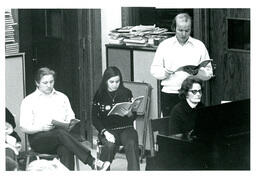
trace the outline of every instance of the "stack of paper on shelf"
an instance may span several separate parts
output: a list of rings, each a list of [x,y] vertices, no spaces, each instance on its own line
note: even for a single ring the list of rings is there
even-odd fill
[[[19,52],[19,45],[17,41],[15,39],[15,31],[14,26],[18,24],[16,23],[15,23],[10,9],[6,9],[5,12],[5,55],[9,55],[16,54]]]
[[[125,44],[128,46],[133,46],[131,45],[138,46],[146,46],[147,40],[146,38],[142,37],[135,37],[128,39],[124,39]]]
[[[120,28],[115,29],[110,32],[109,37],[109,42],[110,44],[114,44],[130,46],[152,46],[156,44],[152,43],[153,40],[154,42],[154,38],[155,38],[161,41],[175,34],[174,32],[168,32],[168,30],[169,29],[156,27],[156,25],[140,25],[136,26],[127,26]]]

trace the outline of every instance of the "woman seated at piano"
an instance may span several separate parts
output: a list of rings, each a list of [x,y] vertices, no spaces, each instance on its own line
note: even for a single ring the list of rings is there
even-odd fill
[[[177,104],[174,106],[170,113],[169,126],[169,135],[173,135],[175,134],[178,136],[185,138],[192,139],[192,136],[195,123],[195,120],[197,116],[195,110],[197,108],[199,108],[205,106],[201,103],[202,93],[202,81],[194,76],[190,76],[184,80],[179,91],[179,96],[182,100]]]

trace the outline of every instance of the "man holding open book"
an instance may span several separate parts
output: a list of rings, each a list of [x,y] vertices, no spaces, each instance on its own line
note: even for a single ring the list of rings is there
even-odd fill
[[[205,61],[210,59],[208,52],[205,46],[201,41],[194,38],[190,36],[191,30],[192,21],[190,16],[186,13],[182,13],[177,15],[173,21],[173,31],[175,31],[175,36],[167,39],[160,43],[155,54],[150,70],[152,75],[157,79],[161,81],[162,88],[161,93],[161,108],[163,116],[169,115],[171,110],[180,100],[178,96],[179,90],[183,81],[189,76],[194,75],[203,80],[209,80],[213,75],[211,63],[202,63]]]
[[[80,122],[75,117],[75,115],[71,107],[68,97],[64,94],[54,89],[55,75],[54,71],[45,67],[38,70],[35,77],[36,90],[22,100],[20,115],[20,124],[21,130],[27,134],[31,146],[33,150],[39,153],[56,154],[59,156],[61,163],[65,165],[69,170],[74,170],[74,154],[85,164],[90,165],[93,169],[104,170],[108,168],[110,163],[97,160],[93,157],[88,149],[69,133],[69,130],[73,127],[75,123]]]

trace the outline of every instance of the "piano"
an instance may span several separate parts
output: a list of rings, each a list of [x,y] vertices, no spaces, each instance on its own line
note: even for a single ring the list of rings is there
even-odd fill
[[[181,134],[171,135],[170,136],[158,134],[157,137],[158,151],[155,157],[147,159],[147,163],[146,170],[250,170],[250,99],[246,99],[223,104],[205,107],[197,110],[198,116],[195,122],[195,127],[193,133],[194,137],[192,140],[182,136]]]

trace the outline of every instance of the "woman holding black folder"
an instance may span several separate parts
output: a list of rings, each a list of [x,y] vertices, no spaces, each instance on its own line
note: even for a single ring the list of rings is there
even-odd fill
[[[133,126],[133,121],[135,120],[136,112],[130,111],[123,117],[116,115],[107,115],[113,106],[117,103],[124,102],[128,102],[132,101],[132,92],[128,88],[124,87],[122,78],[122,74],[118,68],[113,66],[114,67],[109,67],[105,70],[100,86],[97,91],[94,97],[93,102],[92,115],[93,113],[93,124],[99,133],[99,139],[103,146],[101,154],[100,159],[104,161],[108,161],[112,162],[117,151],[120,145],[123,145],[128,163],[128,170],[139,170],[139,156],[138,135],[136,131]]]

